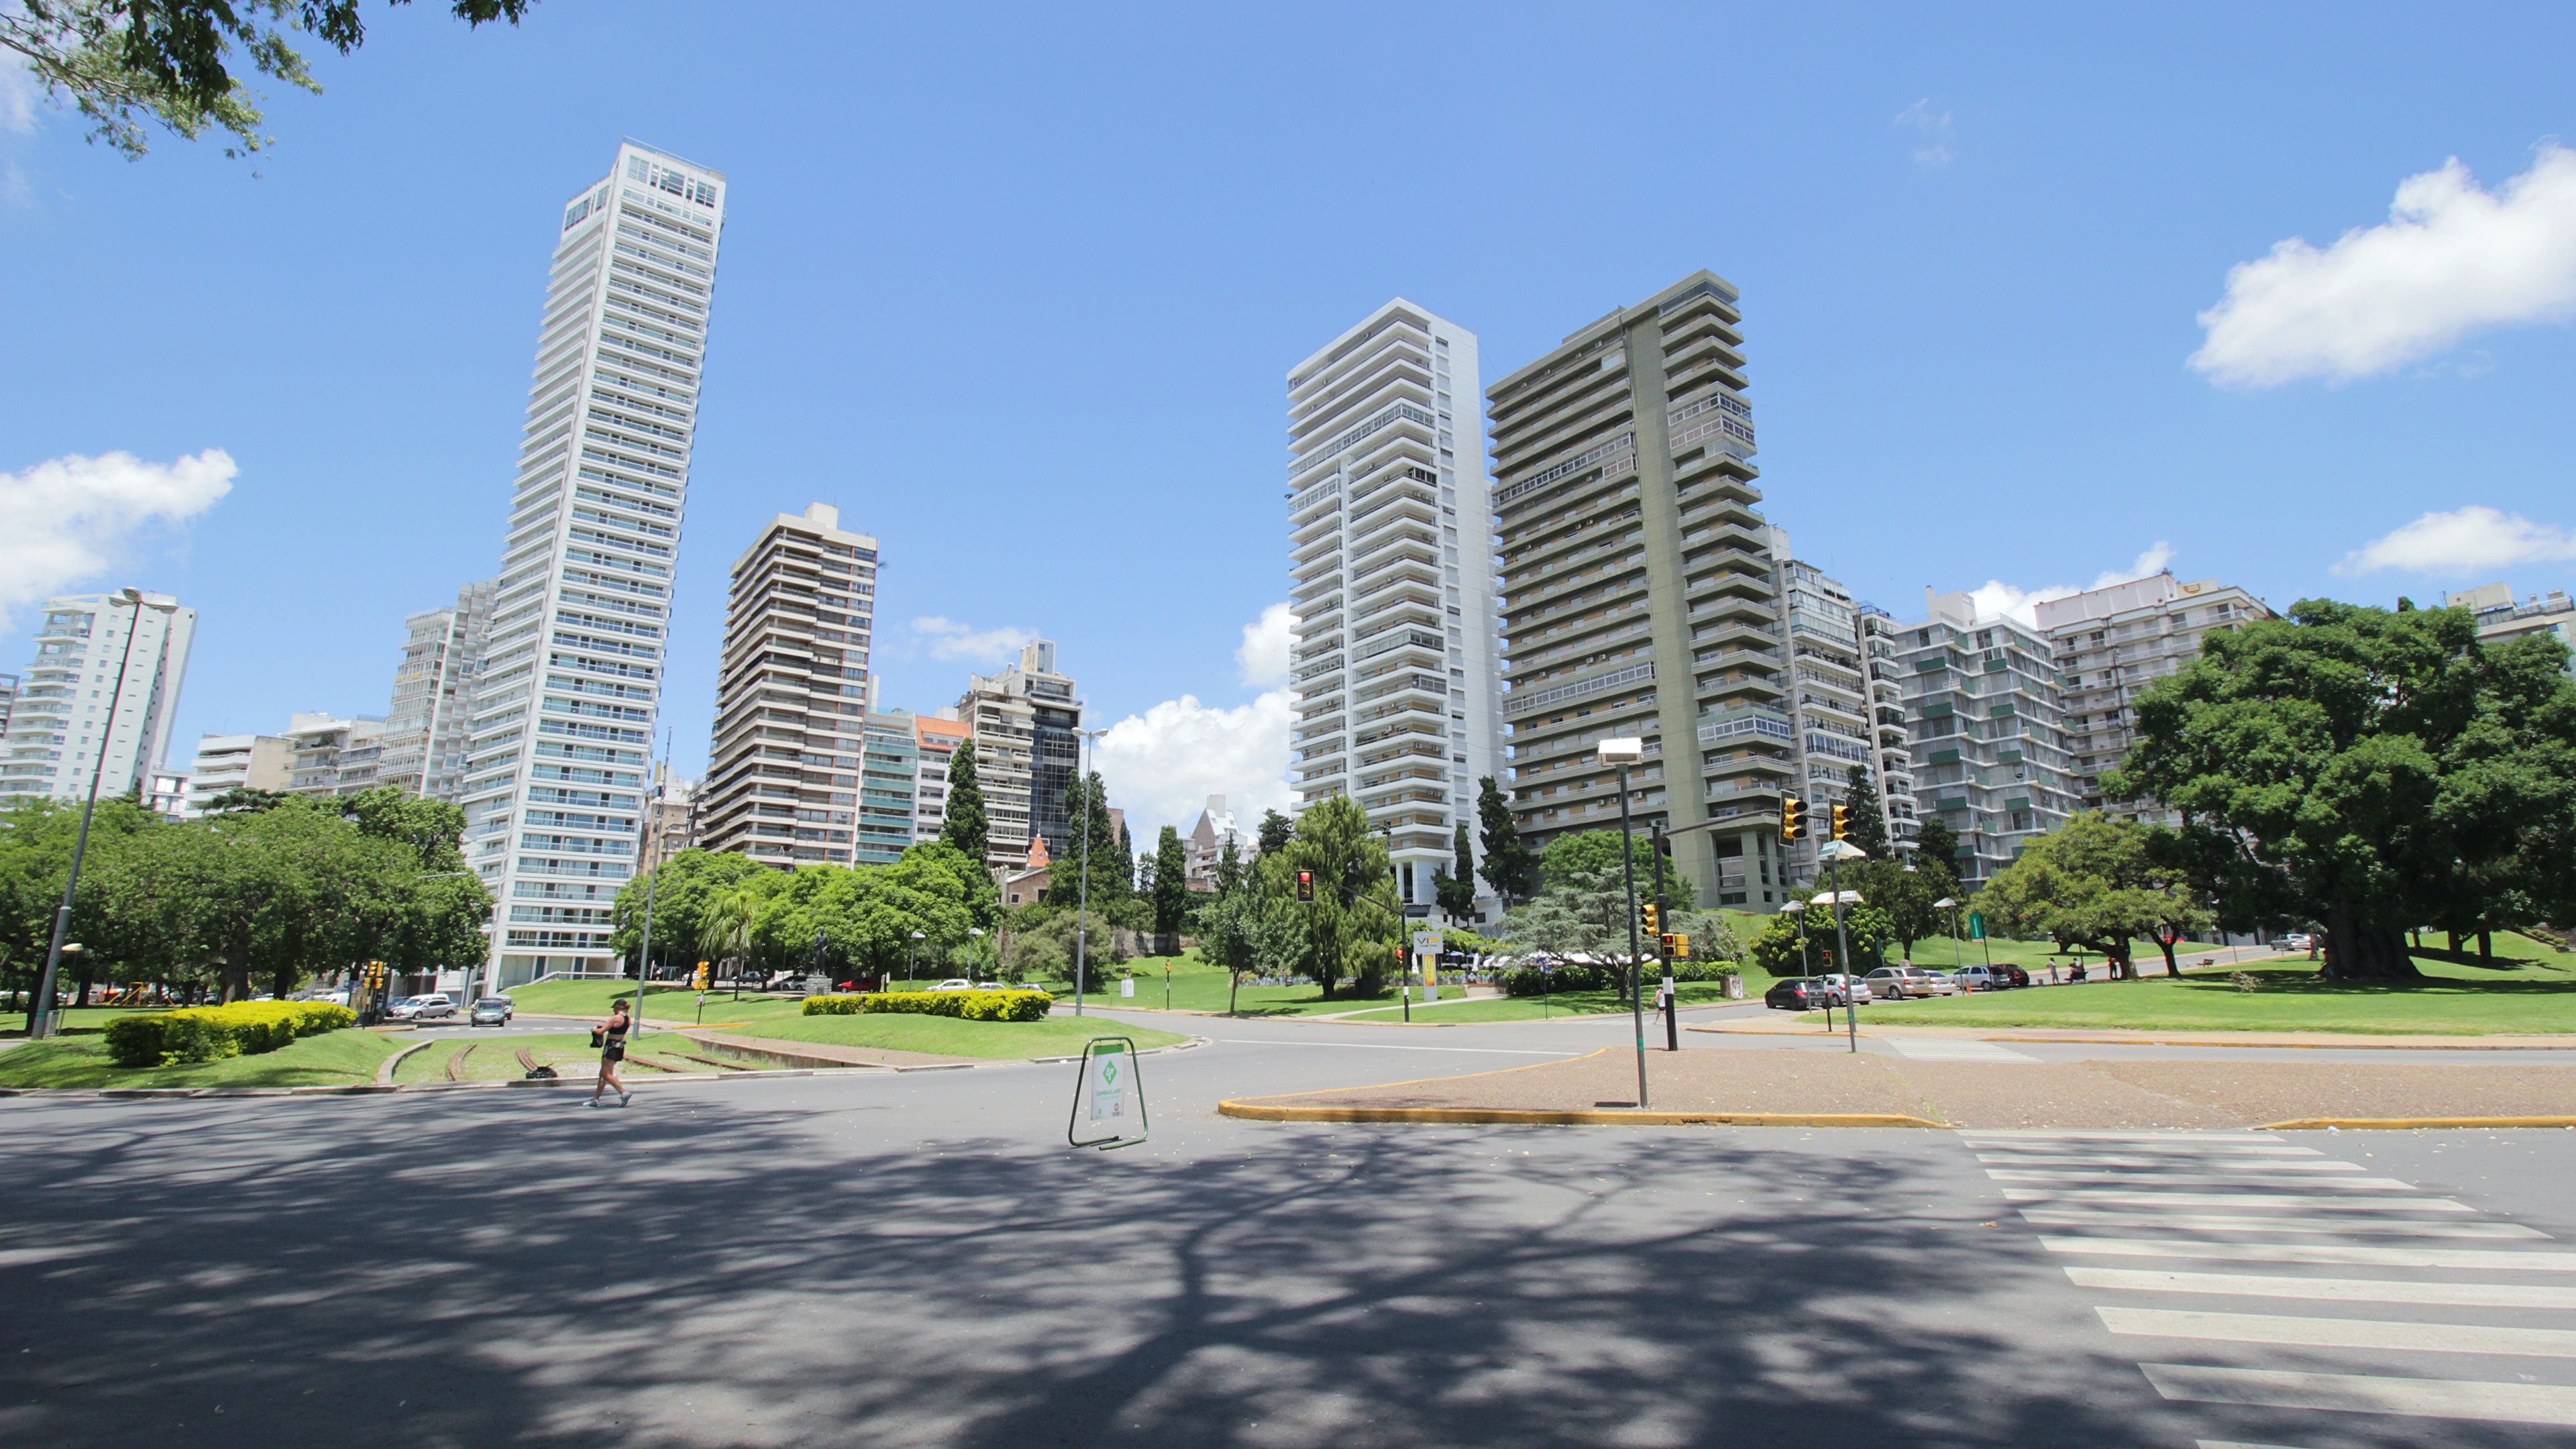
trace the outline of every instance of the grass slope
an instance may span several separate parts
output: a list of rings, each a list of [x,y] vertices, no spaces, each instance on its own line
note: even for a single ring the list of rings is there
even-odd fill
[[[1554,993],[1548,997],[1482,998],[1455,1005],[1415,1003],[1412,1020],[1419,1023],[1521,1021],[1581,1015],[1628,1014],[1632,1009],[1611,990]],[[1686,982],[1676,984],[1684,1006],[1707,1005],[1725,1000],[1722,982]],[[1405,1018],[1401,1006],[1347,1018],[1354,1021],[1399,1022]],[[1747,974],[1748,999],[1758,1000],[1769,983],[1757,973]],[[1650,974],[1648,1006],[1652,1013],[1654,983]]]
[[[962,1057],[1005,1059],[1076,1054],[1094,1036],[1117,1034],[1131,1037],[1139,1049],[1170,1045],[1186,1039],[1183,1035],[1061,1015],[1034,1022],[981,1022],[911,1014],[874,1014],[870,1015],[775,1018],[761,1022],[752,1034],[766,1039],[826,1043]]]
[[[2106,982],[1863,1006],[1862,1023],[1979,1027],[2108,1028],[2211,1031],[2229,1030],[2461,1035],[2576,1032],[2576,971],[2532,962],[2498,970],[2461,966],[2418,957],[2428,981],[2412,986],[2320,982],[2308,962],[2244,968],[2261,985],[2252,993],[2238,991],[2225,968],[2196,972],[2177,979],[2158,974],[2133,982]]]
[[[379,1062],[401,1046],[401,1039],[349,1028],[302,1039],[273,1052],[197,1064],[152,1068],[121,1068],[110,1060],[103,1039],[96,1037],[62,1038],[33,1042],[0,1052],[0,1087],[277,1087],[362,1084],[372,1081]]]

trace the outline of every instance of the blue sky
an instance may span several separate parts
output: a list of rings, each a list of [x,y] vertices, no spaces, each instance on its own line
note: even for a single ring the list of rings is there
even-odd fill
[[[823,498],[884,541],[879,660],[888,703],[936,709],[1007,630],[1052,636],[1102,722],[1139,716],[1110,757],[1116,791],[1153,824],[1208,790],[1277,800],[1280,701],[1239,658],[1247,627],[1283,596],[1283,373],[1388,296],[1403,295],[1480,333],[1489,382],[1594,318],[1706,265],[1741,287],[1768,511],[1806,555],[1905,617],[1925,588],[2082,586],[2164,544],[2178,574],[2242,583],[2279,605],[2316,593],[2379,601],[2503,578],[2525,593],[2576,583],[2567,417],[2576,346],[2547,256],[2493,299],[2450,258],[2328,256],[2394,320],[2394,354],[2248,289],[2235,379],[2188,366],[2236,265],[2387,222],[2399,183],[2457,159],[2491,192],[2534,168],[2569,127],[2576,17],[2564,7],[2170,6],[2119,17],[2087,7],[1115,7],[1110,11],[544,0],[521,28],[469,32],[434,5],[375,7],[365,50],[316,62],[325,97],[272,96],[273,150],[249,164],[170,138],[137,164],[83,143],[76,117],[0,106],[0,487],[0,527],[40,532],[79,490],[40,465],[122,451],[156,466],[219,447],[237,466],[229,493],[182,521],[71,517],[74,544],[0,555],[66,589],[141,583],[202,611],[174,755],[202,732],[278,728],[291,710],[382,713],[405,616],[492,572],[557,207],[631,135],[729,173],[730,192],[665,711],[687,770],[704,760],[726,566],[768,516]],[[2497,229],[2569,242],[2538,182],[2517,208],[2451,214],[2467,267]],[[2383,545],[2375,572],[2334,570],[2424,515],[2493,508]]]

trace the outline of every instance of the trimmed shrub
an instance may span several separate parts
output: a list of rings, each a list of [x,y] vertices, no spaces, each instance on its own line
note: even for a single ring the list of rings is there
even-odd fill
[[[1005,990],[1001,991],[971,991],[880,993],[805,997],[802,1008],[804,1015],[844,1015],[889,1013],[927,1014],[983,1021],[1035,1021],[1047,1017],[1055,997],[1040,990]]]
[[[1561,964],[1548,973],[1533,967],[1521,967],[1505,972],[1500,981],[1507,996],[1515,997],[1588,990],[1616,990],[1625,968],[1606,965]],[[1738,963],[1693,960],[1673,962],[1673,978],[1677,983],[1717,981],[1742,974]],[[1659,964],[1649,960],[1644,967],[1650,985],[1660,980]]]
[[[194,1062],[273,1051],[299,1038],[354,1025],[357,1017],[350,1009],[329,1002],[246,1002],[114,1018],[104,1031],[111,1058],[120,1066],[141,1067]]]

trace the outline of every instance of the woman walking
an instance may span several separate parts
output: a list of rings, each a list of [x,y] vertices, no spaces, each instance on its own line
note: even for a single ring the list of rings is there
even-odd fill
[[[631,1094],[616,1074],[616,1065],[624,1058],[626,1037],[631,1024],[626,998],[621,997],[614,1000],[612,1015],[594,1031],[594,1042],[601,1047],[599,1074],[589,1106],[596,1107],[603,1092],[612,1088],[619,1092],[622,1107]]]

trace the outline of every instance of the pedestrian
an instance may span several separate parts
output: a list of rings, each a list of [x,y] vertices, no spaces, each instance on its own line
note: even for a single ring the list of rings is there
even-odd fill
[[[612,1015],[593,1031],[593,1041],[601,1050],[599,1074],[589,1106],[596,1107],[603,1092],[612,1088],[619,1092],[622,1107],[632,1095],[616,1074],[616,1065],[624,1058],[626,1038],[631,1024],[626,998],[620,997],[614,1001]]]

